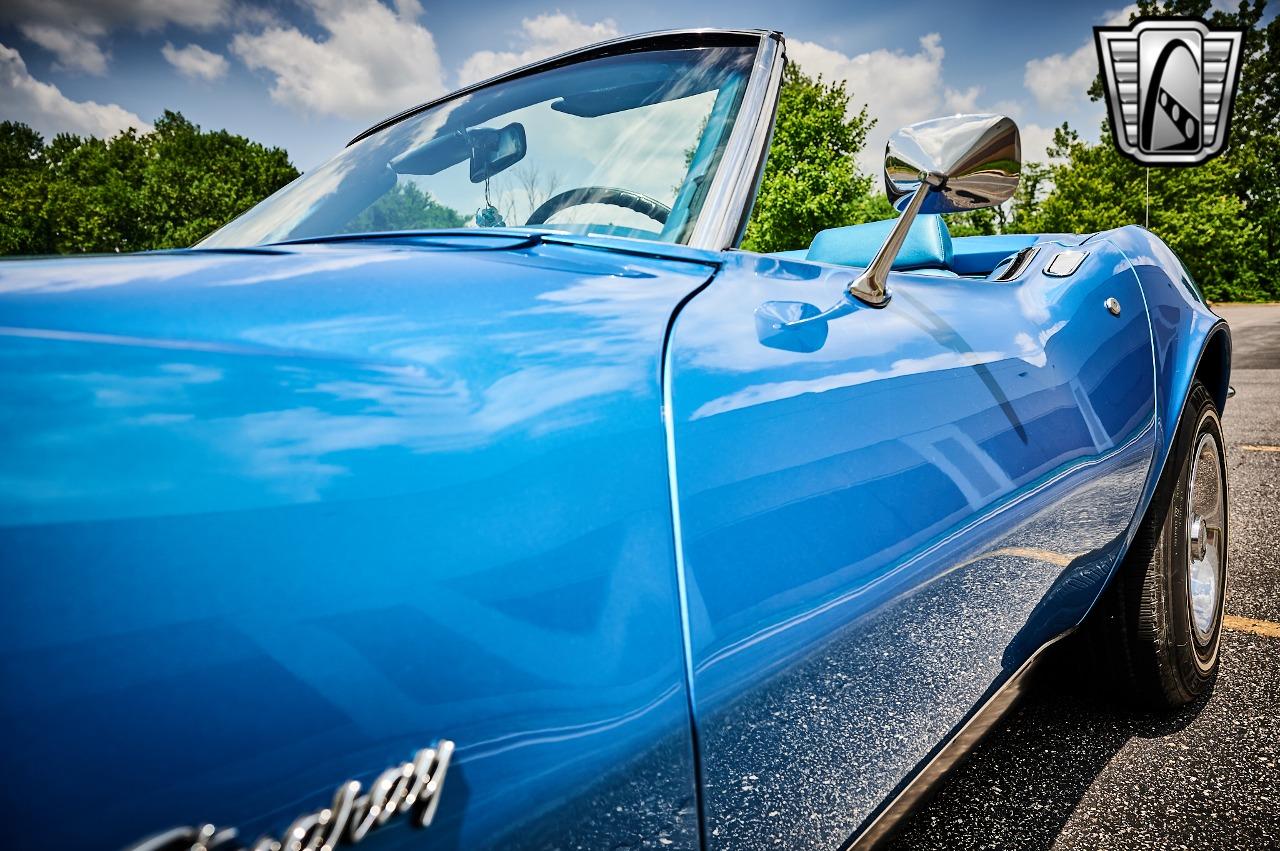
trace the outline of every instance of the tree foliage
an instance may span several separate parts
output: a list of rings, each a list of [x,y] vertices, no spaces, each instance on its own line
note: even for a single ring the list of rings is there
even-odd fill
[[[225,131],[203,131],[178,113],[166,111],[149,134],[128,130],[108,140],[60,134],[47,144],[30,128],[14,122],[0,123],[0,193],[6,201],[0,208],[0,254],[36,254],[127,251],[188,246],[299,175],[283,149],[266,147]]]
[[[1030,164],[1025,170],[1009,230],[1021,232],[1092,232],[1147,220],[1147,178],[1150,182],[1149,227],[1181,257],[1211,300],[1280,300],[1280,110],[1280,18],[1263,25],[1263,1],[1242,2],[1234,12],[1212,9],[1208,0],[1176,0],[1162,4],[1142,3],[1138,13],[1205,17],[1213,25],[1245,28],[1240,85],[1233,109],[1230,143],[1224,154],[1198,167],[1148,169],[1127,159],[1115,148],[1109,125],[1104,122],[1100,144],[1087,144],[1065,123],[1056,133],[1049,166]],[[1102,97],[1101,83],[1095,80],[1090,92],[1095,98]]]
[[[855,157],[865,145],[867,132],[875,124],[864,109],[851,115],[848,110],[849,96],[843,83],[828,83],[805,75],[795,64],[789,64],[784,72],[772,142],[755,207],[743,243],[744,249],[765,252],[806,247],[815,233],[824,228],[883,218],[894,214],[883,195],[872,194],[872,179],[857,170]]]
[[[766,252],[806,247],[819,230],[895,217],[897,213],[871,177],[858,171],[855,158],[865,146],[867,134],[875,123],[864,108],[853,114],[849,107],[851,96],[842,82],[832,83],[808,76],[793,63],[785,70],[769,157],[743,245],[748,250]],[[949,231],[958,236],[998,233],[1001,223],[997,211],[981,210],[948,216]]]
[[[1265,274],[1269,261],[1260,222],[1250,214],[1249,202],[1238,194],[1239,169],[1229,156],[1219,157],[1195,168],[1144,168],[1123,157],[1111,143],[1087,145],[1066,125],[1057,129],[1051,155],[1062,160],[1060,165],[1031,169],[1032,184],[1021,193],[1010,231],[1088,233],[1146,221],[1147,178],[1150,182],[1150,229],[1164,239],[1186,264],[1209,298],[1216,300],[1254,300],[1266,298],[1270,292]],[[1032,186],[1046,174],[1053,182],[1052,190],[1043,198],[1036,198]]]
[[[347,226],[352,232],[371,232],[418,229],[463,227],[466,218],[457,211],[438,202],[430,195],[411,183],[400,183],[355,217]]]
[[[1221,156],[1197,168],[1143,168],[1120,155],[1104,122],[1101,142],[1091,145],[1065,124],[1056,132],[1050,163],[1025,163],[1017,196],[1009,207],[947,216],[953,236],[1006,232],[1092,232],[1145,221],[1179,254],[1212,300],[1280,299],[1280,17],[1264,23],[1264,0],[1243,0],[1233,12],[1214,8],[1208,0],[1142,0],[1139,13],[1206,17],[1212,25],[1244,28],[1241,82],[1233,109],[1230,146]],[[190,245],[298,175],[284,150],[266,147],[225,131],[203,131],[176,112],[166,112],[149,134],[126,131],[109,140],[60,135],[47,143],[29,127],[9,121],[0,124],[0,255],[135,250]],[[804,247],[820,229],[891,217],[896,214],[872,178],[857,171],[856,160],[875,121],[864,109],[851,112],[845,84],[811,77],[792,64],[785,71],[770,154],[743,246],[751,250],[772,251]],[[410,184],[402,184],[360,215],[352,226],[370,230],[463,225],[463,217]],[[1102,87],[1096,79],[1089,94],[1100,99]]]

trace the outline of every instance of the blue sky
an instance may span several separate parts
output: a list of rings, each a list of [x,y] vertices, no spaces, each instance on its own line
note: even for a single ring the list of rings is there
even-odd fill
[[[1065,121],[1094,139],[1103,109],[1084,94],[1097,68],[1090,27],[1128,16],[1121,2],[1023,3],[962,3],[943,0],[894,0],[874,3],[735,0],[655,0],[624,4],[490,0],[442,3],[413,0],[6,0],[0,7],[0,119],[24,120],[48,136],[60,131],[103,134],[152,121],[166,108],[179,110],[205,128],[224,128],[288,150],[297,167],[308,170],[338,150],[351,136],[381,117],[502,69],[618,34],[669,28],[711,26],[777,28],[787,34],[789,55],[809,71],[847,80],[856,104],[866,103],[880,123],[861,162],[871,169],[889,131],[905,123],[959,111],[999,111],[1012,115],[1022,126],[1027,159],[1037,158],[1055,126]]]

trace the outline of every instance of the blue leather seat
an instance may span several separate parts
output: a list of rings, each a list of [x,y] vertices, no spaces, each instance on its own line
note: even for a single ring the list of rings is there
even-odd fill
[[[823,230],[815,236],[805,256],[807,260],[866,268],[888,235],[896,220],[890,219],[857,225]],[[894,270],[941,269],[946,270],[950,268],[953,256],[952,239],[941,215],[920,215],[913,223],[893,265]]]

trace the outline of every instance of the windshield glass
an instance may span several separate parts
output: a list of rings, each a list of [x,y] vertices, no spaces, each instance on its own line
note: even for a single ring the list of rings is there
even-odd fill
[[[515,227],[609,234],[682,243],[688,240],[737,115],[755,51],[748,47],[704,47],[632,53],[582,62],[499,83],[441,103],[368,136],[285,187],[201,242],[198,247],[240,247],[329,235],[442,228]]]

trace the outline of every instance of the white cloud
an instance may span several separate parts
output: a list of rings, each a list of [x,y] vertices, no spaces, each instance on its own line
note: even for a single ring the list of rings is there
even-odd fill
[[[990,106],[989,111],[1009,116],[1018,124],[1021,140],[1022,155],[1024,162],[1032,162],[1045,163],[1049,161],[1046,151],[1053,138],[1055,126],[1045,126],[1032,119],[1028,114],[1028,103],[1018,100],[1001,100]],[[1061,113],[1052,113],[1052,115],[1061,115]]]
[[[112,29],[125,28],[147,31],[174,25],[197,29],[206,29],[229,22],[233,0],[91,0],[6,0],[0,7],[0,24],[15,24],[27,39],[54,54],[58,68],[100,75],[105,73],[108,57],[99,42]]]
[[[1034,123],[1020,123],[1019,128],[1021,136],[1022,157],[1025,162],[1034,162],[1045,163],[1050,161],[1046,150],[1052,142],[1055,128],[1047,128]]]
[[[947,109],[957,114],[966,113],[973,113],[976,109],[976,103],[982,89],[978,86],[973,86],[963,91],[948,90],[945,94],[945,105]]]
[[[1099,71],[1095,43],[1091,37],[1070,54],[1058,53],[1028,61],[1025,66],[1024,85],[1042,107],[1061,112],[1065,105],[1084,100],[1087,96],[1087,90]],[[1131,5],[1119,10],[1110,12],[1105,17],[1106,25],[1122,25],[1127,23],[1131,15],[1138,11],[1136,5]]]
[[[488,78],[500,73],[579,47],[616,37],[621,33],[611,18],[588,25],[566,14],[556,12],[522,20],[519,39],[523,49],[497,52],[490,50],[477,51],[465,61],[459,73],[459,83],[464,85]]]
[[[196,44],[190,44],[183,48],[177,48],[171,43],[167,42],[162,48],[162,54],[166,60],[185,76],[211,81],[224,76],[228,68],[228,62],[222,55],[210,51]]]
[[[401,0],[397,12],[375,0],[310,0],[311,9],[325,35],[317,40],[292,27],[272,26],[256,34],[240,33],[233,41],[231,50],[250,68],[268,71],[276,78],[270,93],[275,100],[315,112],[365,120],[379,118],[441,95],[445,90],[440,62],[432,34],[415,21],[421,9],[415,0]]]
[[[32,42],[54,54],[57,60],[56,67],[66,70],[81,71],[95,75],[105,74],[107,63],[107,57],[103,50],[90,38],[76,31],[45,24],[26,24],[19,27],[22,34]]]
[[[199,29],[207,29],[226,21],[232,8],[232,0],[91,0],[7,0],[0,9],[0,21],[10,23],[43,23],[87,33],[102,33],[118,27],[146,30],[158,29],[170,24]]]
[[[852,108],[856,109],[865,103],[871,116],[878,121],[868,136],[867,145],[859,156],[859,166],[864,172],[875,175],[880,173],[885,145],[890,134],[902,126],[946,113],[972,111],[981,93],[977,86],[961,92],[946,88],[942,79],[942,66],[945,53],[939,33],[930,33],[919,39],[920,49],[913,53],[881,49],[850,56],[814,43],[796,40],[788,41],[788,53],[808,75],[821,74],[826,81],[842,80],[846,82]]]
[[[101,104],[90,101],[74,101],[67,97],[55,86],[32,78],[18,51],[0,43],[0,112],[6,119],[24,122],[48,137],[62,132],[109,137],[131,126],[144,132],[153,128],[135,114],[115,104]]]
[[[1024,85],[1042,107],[1059,111],[1065,103],[1077,100],[1086,95],[1089,86],[1098,72],[1097,54],[1093,42],[1088,42],[1070,54],[1059,53],[1028,61],[1025,66]]]

